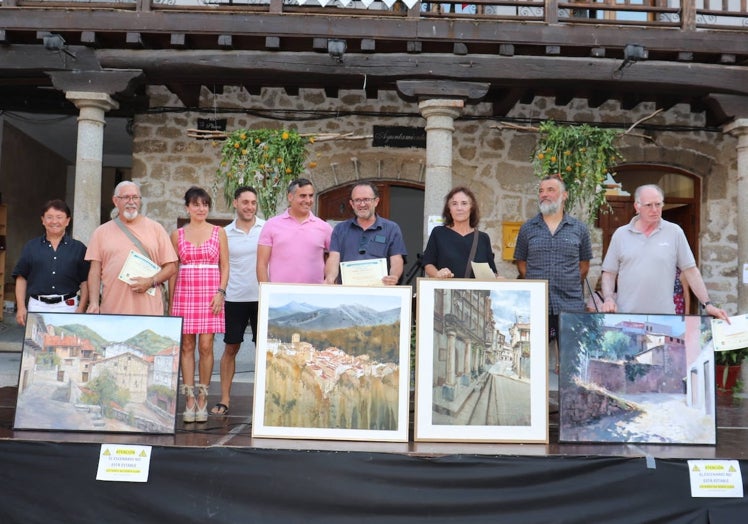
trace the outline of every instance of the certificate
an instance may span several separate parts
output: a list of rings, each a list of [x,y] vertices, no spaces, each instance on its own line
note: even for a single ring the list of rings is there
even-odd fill
[[[343,262],[340,263],[340,271],[342,284],[349,285],[362,285],[366,286],[383,285],[382,279],[387,275],[387,264],[385,258],[380,258]]]
[[[720,319],[712,319],[712,335],[715,351],[724,351],[738,349],[748,347],[748,315],[744,314],[731,317],[729,317],[730,324]]]
[[[495,280],[496,276],[491,269],[489,264],[485,262],[477,262],[471,261],[471,265],[472,269],[475,279],[482,280]]]
[[[134,284],[132,277],[151,277],[157,274],[161,268],[154,262],[146,256],[131,249],[129,254],[119,274],[118,279],[128,284]],[[151,295],[155,295],[155,289],[151,288],[146,292]]]

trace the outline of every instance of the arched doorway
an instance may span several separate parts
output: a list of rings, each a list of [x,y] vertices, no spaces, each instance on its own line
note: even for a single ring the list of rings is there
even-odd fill
[[[646,184],[657,184],[663,189],[665,196],[663,214],[664,219],[677,224],[682,228],[698,264],[700,248],[698,243],[700,220],[701,180],[696,176],[684,170],[664,165],[636,164],[627,164],[616,167],[616,181],[622,185],[620,195],[608,195],[607,200],[611,207],[611,213],[600,213],[598,224],[602,231],[603,239],[603,259],[606,254],[610,239],[615,229],[629,222],[634,216],[634,193],[637,187]],[[695,300],[691,300],[692,311],[695,311]]]
[[[423,250],[424,243],[423,232],[423,219],[424,185],[409,182],[377,180],[373,181],[379,192],[380,200],[376,210],[379,215],[394,221],[399,225],[402,231],[408,253],[404,271],[404,275],[409,275]],[[355,182],[332,188],[319,193],[317,209],[319,217],[330,222],[342,221],[352,217],[353,213],[349,203],[351,189],[355,186]]]

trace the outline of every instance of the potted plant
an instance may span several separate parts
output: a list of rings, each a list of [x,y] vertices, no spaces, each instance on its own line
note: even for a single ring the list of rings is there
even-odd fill
[[[238,129],[227,136],[221,150],[221,161],[216,173],[215,187],[222,186],[227,205],[233,202],[235,188],[246,185],[254,187],[257,191],[258,203],[265,219],[275,215],[279,198],[284,195],[289,183],[301,175],[307,153],[306,146],[314,141],[314,137],[300,135],[296,130],[272,129]]]
[[[739,392],[742,387],[742,382],[740,378],[741,372],[741,365],[743,361],[748,355],[748,348],[741,348],[732,350],[715,352],[716,378],[717,392],[724,394],[730,394],[734,392]]]
[[[626,133],[613,129],[604,129],[586,124],[578,125],[562,125],[547,120],[538,127],[540,137],[533,155],[533,164],[535,173],[538,178],[555,175],[560,176],[565,183],[568,194],[566,205],[568,211],[577,206],[582,215],[586,216],[588,223],[594,223],[600,209],[606,204],[604,183],[613,166],[623,158],[614,142],[617,138]]]

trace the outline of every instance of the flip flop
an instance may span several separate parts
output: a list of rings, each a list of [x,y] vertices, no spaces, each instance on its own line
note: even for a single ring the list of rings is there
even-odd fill
[[[210,413],[213,415],[224,416],[228,414],[229,412],[229,406],[219,402],[220,403],[216,403],[214,407],[212,408]]]

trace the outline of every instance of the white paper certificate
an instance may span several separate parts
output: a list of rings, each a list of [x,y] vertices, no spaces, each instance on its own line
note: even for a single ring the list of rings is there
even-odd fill
[[[119,274],[118,279],[128,284],[133,284],[132,277],[151,277],[158,273],[161,268],[153,261],[141,253],[131,250]],[[151,288],[147,291],[150,295],[155,295],[155,289]]]
[[[340,263],[341,282],[345,285],[362,285],[366,286],[383,285],[382,279],[387,275],[387,264],[385,258],[379,258],[344,262]]]
[[[477,262],[471,261],[472,270],[475,278],[479,280],[487,280],[496,279],[496,276],[491,269],[489,264],[485,262]]]
[[[730,324],[720,319],[712,319],[712,334],[715,351],[724,351],[738,349],[748,347],[748,315],[744,314],[731,317],[729,317]]]

